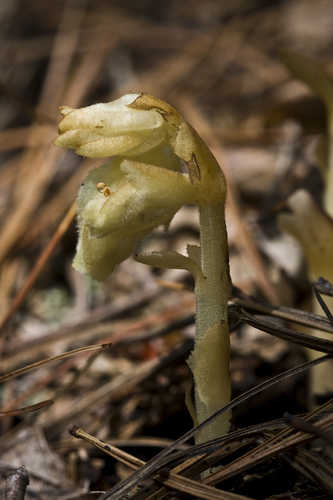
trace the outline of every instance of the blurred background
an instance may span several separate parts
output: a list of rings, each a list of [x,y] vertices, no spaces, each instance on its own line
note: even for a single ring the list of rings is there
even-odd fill
[[[227,221],[233,284],[244,292],[274,305],[303,307],[311,292],[301,248],[293,238],[280,230],[275,219],[290,193],[303,186],[320,202],[324,185],[319,168],[317,144],[326,131],[325,107],[303,82],[296,80],[281,61],[280,50],[291,51],[314,58],[333,72],[333,3],[329,0],[235,0],[229,3],[218,0],[155,1],[151,0],[74,0],[47,2],[40,0],[0,0],[0,308],[2,372],[84,345],[112,341],[115,347],[93,359],[84,354],[39,369],[1,387],[1,407],[6,411],[54,398],[54,405],[36,414],[7,416],[0,423],[5,439],[0,462],[17,465],[24,453],[47,457],[45,437],[57,454],[57,464],[40,459],[46,476],[53,474],[59,486],[70,469],[68,492],[84,486],[84,478],[103,489],[128,473],[118,466],[103,486],[104,457],[94,456],[67,435],[68,426],[76,423],[102,438],[130,440],[136,435],[173,439],[192,426],[184,408],[184,390],[190,390],[191,380],[184,362],[193,334],[194,299],[191,278],[182,271],[150,269],[129,259],[102,285],[77,273],[71,268],[77,237],[72,203],[88,170],[101,162],[84,159],[54,147],[61,104],[79,108],[97,102],[108,102],[130,91],[149,92],[175,106],[208,142],[228,179]],[[304,350],[245,325],[232,336],[232,369],[233,390],[236,395],[262,380],[305,359]],[[246,425],[306,408],[306,377],[301,374],[235,413],[235,424]],[[188,206],[177,214],[168,232],[160,230],[146,242],[146,248],[166,248],[183,251],[188,243],[198,242],[197,213]],[[24,448],[18,448],[24,429],[29,429]],[[43,432],[37,451],[36,423]],[[39,484],[34,491],[44,491],[46,484]],[[47,498],[60,498],[50,491]]]

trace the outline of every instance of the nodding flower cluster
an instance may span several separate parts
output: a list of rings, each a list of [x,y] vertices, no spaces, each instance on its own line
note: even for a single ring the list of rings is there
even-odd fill
[[[183,173],[182,159],[175,154],[169,141],[170,133],[164,110],[150,109],[137,109],[138,105],[144,108],[140,94],[130,94],[110,103],[98,104],[75,110],[65,106],[61,110],[64,117],[59,126],[60,135],[56,141],[56,145],[74,149],[78,154],[89,157],[113,157],[108,163],[91,171],[80,190],[78,200],[79,239],[74,265],[79,271],[88,273],[96,279],[103,280],[111,273],[115,266],[133,253],[137,242],[159,225],[168,224],[178,209],[185,204],[195,204],[200,202],[200,193],[198,183],[193,183],[187,173]]]

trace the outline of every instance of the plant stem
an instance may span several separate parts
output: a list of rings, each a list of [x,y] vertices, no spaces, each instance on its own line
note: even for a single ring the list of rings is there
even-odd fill
[[[200,229],[201,263],[202,271],[206,279],[199,287],[197,298],[197,333],[198,339],[210,327],[219,322],[227,322],[227,302],[229,298],[230,290],[230,283],[228,253],[227,236],[224,215],[224,204],[221,203],[213,206],[207,205],[200,207]]]
[[[328,115],[329,119],[327,136],[328,144],[328,161],[326,183],[324,197],[324,207],[329,215],[333,218],[333,109],[328,108]]]
[[[200,207],[200,216],[201,266],[205,279],[197,279],[195,288],[197,305],[196,318],[196,341],[194,350],[189,361],[195,382],[195,402],[196,416],[199,423],[230,401],[229,346],[229,335],[227,317],[227,303],[230,292],[230,285],[227,238],[224,216],[224,202],[213,205],[205,205]],[[198,435],[197,442],[201,443],[225,434],[229,429],[230,413],[217,418]]]
[[[311,408],[315,402],[315,396],[319,397],[326,396],[332,393],[333,389],[333,360],[329,360],[328,362],[320,364],[312,369],[310,375],[311,398],[310,403]],[[332,219],[333,215],[333,108],[332,110],[333,103],[326,103],[328,116],[327,144],[328,150],[328,157],[326,178],[323,204],[326,212]],[[313,312],[322,315],[323,313],[322,308],[314,296],[313,298]],[[333,277],[333,273],[332,266],[330,265],[324,270],[327,271],[323,275],[326,279],[332,281]],[[325,296],[324,299],[326,304],[331,311],[333,311],[333,297]],[[309,350],[310,359],[316,359],[320,355],[319,351]],[[320,337],[331,339],[329,334],[325,333]],[[314,281],[320,277],[319,275],[311,276]]]

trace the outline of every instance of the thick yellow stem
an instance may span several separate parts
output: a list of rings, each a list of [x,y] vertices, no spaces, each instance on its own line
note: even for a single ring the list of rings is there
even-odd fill
[[[229,347],[229,335],[227,313],[227,303],[230,293],[230,285],[227,238],[224,216],[224,203],[200,207],[200,230],[201,252],[200,258],[204,279],[197,280],[195,289],[197,306],[196,317],[196,341],[194,350],[189,360],[189,365],[193,373],[195,384],[195,403],[197,422],[201,423],[213,413],[225,405],[230,401]],[[197,444],[220,436],[228,432],[230,426],[229,421],[231,416],[230,412],[217,418],[196,435]]]

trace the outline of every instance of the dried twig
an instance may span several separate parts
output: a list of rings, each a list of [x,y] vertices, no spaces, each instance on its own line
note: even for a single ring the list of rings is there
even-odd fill
[[[29,477],[27,472],[24,466],[22,466],[7,474],[6,485],[4,495],[4,500],[24,500],[25,496],[26,489],[29,483]]]
[[[5,375],[0,376],[0,384],[11,379],[22,375],[30,371],[38,368],[50,362],[54,361],[58,361],[75,355],[81,353],[89,351],[104,349],[110,347],[110,344],[102,344],[98,345],[87,346],[79,348],[45,359],[36,362],[24,367],[5,374]]]
[[[186,442],[207,423],[218,415],[228,411],[232,409],[260,392],[269,388],[283,380],[302,372],[307,369],[329,359],[330,356],[324,356],[315,360],[301,364],[295,368],[286,371],[281,374],[266,381],[249,390],[244,394],[234,399],[227,405],[212,415],[208,419],[192,429],[179,438],[170,446],[162,451],[142,467],[134,474],[125,480],[120,482],[104,495],[99,500],[106,500],[110,498],[113,500],[121,500],[125,494],[142,481],[150,476],[158,470],[164,465],[167,458],[175,450],[177,446]]]
[[[200,498],[210,500],[245,500],[247,497],[224,491],[201,484],[199,481],[195,481],[183,476],[171,472],[167,473],[164,479],[163,474],[159,473],[152,477],[159,483],[161,483],[168,487],[191,495]],[[145,465],[144,461],[138,459],[132,455],[123,451],[116,447],[100,440],[89,434],[82,429],[74,427],[71,431],[71,434],[75,437],[80,438],[85,440],[105,453],[108,454],[128,467],[135,470]]]

